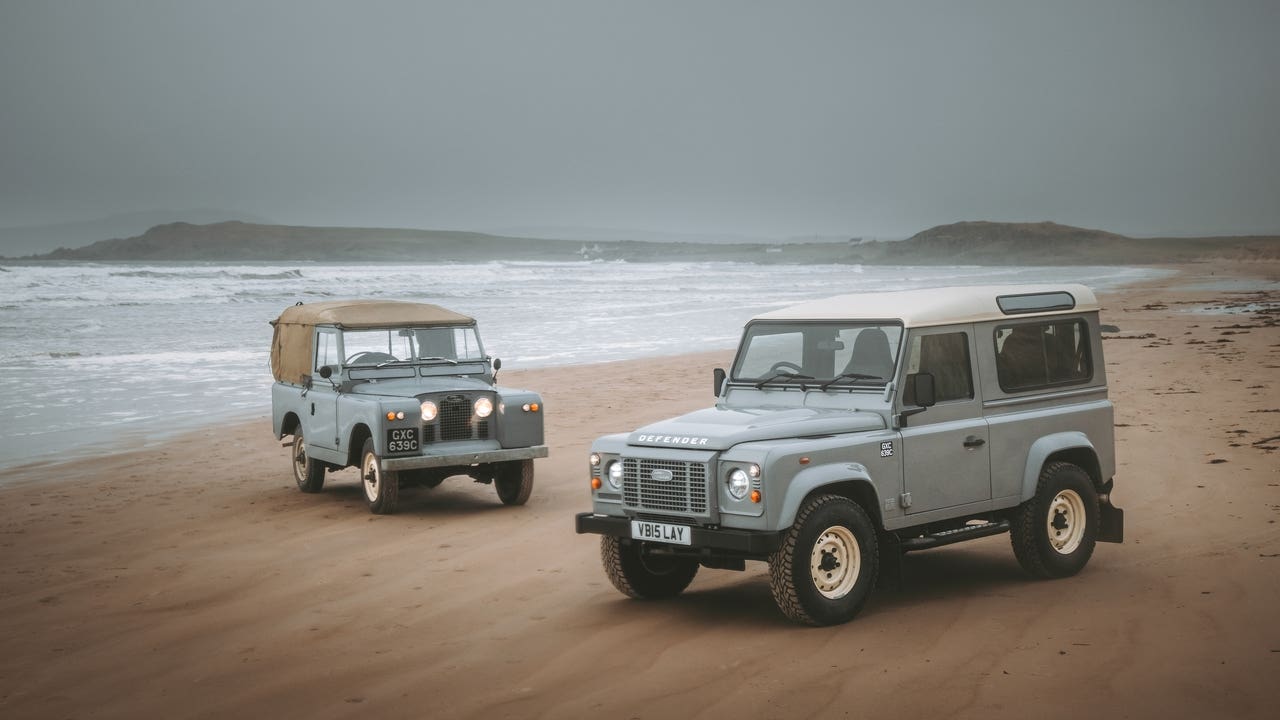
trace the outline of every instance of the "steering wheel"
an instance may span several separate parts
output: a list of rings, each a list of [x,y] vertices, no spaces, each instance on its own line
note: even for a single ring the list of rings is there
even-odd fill
[[[784,368],[791,369],[797,374],[802,373],[803,368],[796,364],[786,361],[778,361],[770,369],[770,374],[776,374],[779,370]]]
[[[344,362],[345,366],[353,364],[357,361],[361,361],[374,364],[382,362],[393,361],[397,360],[394,356],[386,353],[373,351],[362,351],[351,354]]]

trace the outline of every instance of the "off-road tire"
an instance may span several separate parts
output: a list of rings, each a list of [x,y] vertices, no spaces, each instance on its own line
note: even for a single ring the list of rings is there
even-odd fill
[[[785,535],[782,547],[769,557],[770,586],[775,602],[782,613],[795,622],[818,626],[844,623],[854,618],[865,604],[875,586],[878,572],[878,538],[874,525],[862,507],[842,495],[825,494],[812,497],[801,506],[794,523]],[[824,589],[819,587],[819,577],[824,584],[831,583]]]
[[[532,458],[524,460],[503,462],[499,467],[494,481],[494,485],[500,500],[506,505],[522,505],[526,503],[532,492],[534,480],[534,467]]]
[[[395,512],[399,494],[399,480],[398,473],[381,470],[380,458],[376,455],[373,438],[367,438],[363,446],[359,470],[362,488],[370,510],[373,514],[391,514]]]
[[[601,557],[603,566],[612,584],[623,594],[637,599],[660,599],[673,597],[681,593],[692,581],[699,569],[698,560],[691,558],[668,556],[647,556],[642,553],[642,543],[626,541],[619,537],[606,535],[601,537]]]
[[[1014,553],[1022,568],[1031,576],[1042,579],[1068,577],[1077,573],[1087,564],[1093,552],[1099,530],[1100,516],[1098,497],[1090,476],[1078,466],[1065,462],[1054,462],[1045,466],[1040,474],[1035,495],[1017,508],[1012,519],[1011,542]]]
[[[298,428],[293,437],[293,443],[291,449],[293,474],[298,488],[305,493],[317,493],[321,491],[324,483],[325,469],[324,464],[307,455],[305,441],[302,429]]]

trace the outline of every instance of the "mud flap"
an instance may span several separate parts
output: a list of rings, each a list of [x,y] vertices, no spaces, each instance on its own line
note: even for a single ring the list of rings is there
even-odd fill
[[[1122,543],[1124,532],[1124,511],[1111,504],[1109,497],[1099,503],[1100,517],[1100,525],[1097,540],[1101,542]]]

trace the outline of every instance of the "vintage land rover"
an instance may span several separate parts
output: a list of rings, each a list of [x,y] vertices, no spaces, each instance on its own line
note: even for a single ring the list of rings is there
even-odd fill
[[[544,443],[542,398],[534,392],[495,386],[500,361],[486,356],[473,318],[429,304],[360,300],[301,303],[286,309],[275,321],[271,350],[273,422],[276,439],[292,434],[290,443],[293,473],[299,490],[309,493],[321,492],[327,471],[356,465],[370,511],[380,514],[394,513],[402,486],[421,485],[433,488],[452,475],[467,475],[482,483],[493,483],[503,504],[521,505],[530,497],[534,478],[533,459],[548,456]]]
[[[861,610],[882,571],[896,570],[904,553],[1009,531],[1016,560],[1032,577],[1053,578],[1074,575],[1087,564],[1097,541],[1122,542],[1123,514],[1110,500],[1114,471],[1113,407],[1109,399],[1094,292],[1081,285],[948,288],[839,296],[763,314],[748,322],[730,372],[714,371],[716,406],[595,441],[589,459],[593,511],[576,515],[577,532],[601,534],[602,563],[615,588],[633,598],[676,596],[688,586],[700,567],[743,570],[746,560],[767,561],[772,594],[782,613],[800,623],[823,625],[849,621]]]

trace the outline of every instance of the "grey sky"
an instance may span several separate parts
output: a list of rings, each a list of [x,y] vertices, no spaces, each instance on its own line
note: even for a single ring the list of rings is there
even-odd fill
[[[1280,2],[1256,2],[604,2],[61,2],[0,0],[0,226],[60,222],[128,211],[215,207],[253,213],[279,222],[493,230],[533,226],[582,226],[770,236],[813,234],[906,235],[931,225],[965,219],[1050,220],[1135,234],[1280,231]]]

